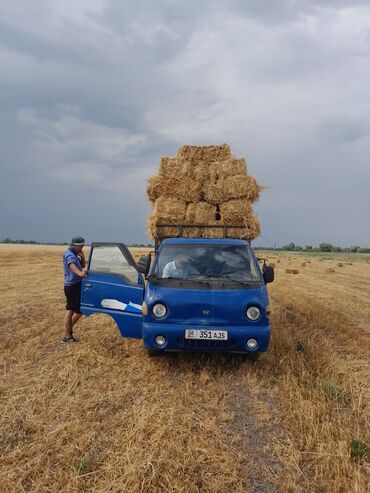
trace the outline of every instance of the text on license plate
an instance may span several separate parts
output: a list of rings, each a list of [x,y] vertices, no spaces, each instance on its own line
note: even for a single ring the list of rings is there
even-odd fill
[[[223,330],[207,330],[203,329],[199,330],[195,329],[186,329],[185,332],[185,339],[199,339],[222,340],[228,340],[228,332]]]

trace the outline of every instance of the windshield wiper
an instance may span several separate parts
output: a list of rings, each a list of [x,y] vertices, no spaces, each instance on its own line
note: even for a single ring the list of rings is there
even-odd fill
[[[203,284],[210,286],[210,284],[208,281],[204,280],[189,278],[191,277],[185,278],[179,277],[175,277],[169,276],[171,277],[155,277],[155,280],[177,280],[182,282],[187,281]]]
[[[234,282],[244,286],[251,287],[253,287],[252,286],[251,282],[237,280],[228,275],[208,275],[205,277],[209,278],[213,278],[222,279]],[[259,282],[257,281],[251,281],[254,282]]]

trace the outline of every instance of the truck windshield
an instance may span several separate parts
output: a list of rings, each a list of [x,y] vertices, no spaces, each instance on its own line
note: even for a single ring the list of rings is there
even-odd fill
[[[223,245],[165,245],[161,248],[152,276],[154,278],[168,278],[186,280],[195,279],[215,280],[219,279],[223,281],[236,282],[260,282],[260,278],[256,269],[255,263],[249,250],[246,246],[240,245]]]

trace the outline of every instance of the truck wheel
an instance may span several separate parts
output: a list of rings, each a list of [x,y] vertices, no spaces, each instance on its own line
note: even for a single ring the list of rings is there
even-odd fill
[[[250,352],[248,353],[247,354],[247,358],[251,361],[256,361],[260,358],[260,354],[262,353],[258,352]]]
[[[148,357],[156,357],[160,356],[164,354],[164,351],[162,350],[151,349],[147,349],[147,353]]]

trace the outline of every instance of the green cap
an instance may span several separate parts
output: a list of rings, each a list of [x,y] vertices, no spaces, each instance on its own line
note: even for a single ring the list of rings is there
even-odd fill
[[[78,245],[84,245],[85,243],[85,241],[83,237],[76,235],[78,236],[74,236],[71,241],[71,244]]]

